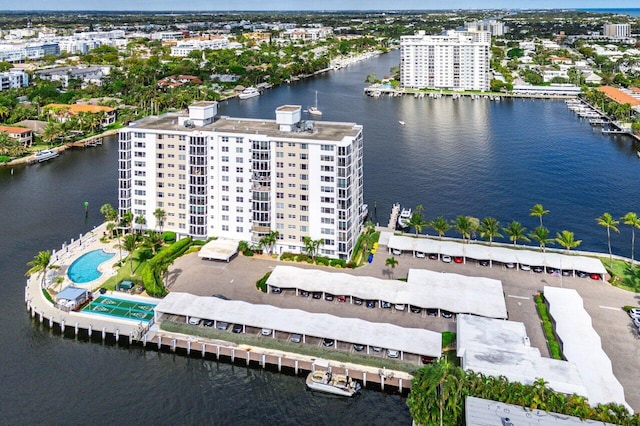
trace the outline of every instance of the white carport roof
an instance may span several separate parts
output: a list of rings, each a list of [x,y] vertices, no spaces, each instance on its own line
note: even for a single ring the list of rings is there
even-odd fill
[[[468,315],[458,315],[457,320],[457,354],[462,360],[462,368],[493,376],[506,376],[509,380],[531,385],[539,378],[543,378],[552,389],[563,393],[587,396],[587,390],[575,364],[570,362],[542,357],[538,349],[530,346],[524,324],[519,322],[499,320]]]
[[[267,285],[284,288],[295,288],[312,292],[324,292],[336,295],[347,295],[364,299],[411,305],[423,308],[438,308],[457,313],[467,313],[496,318],[508,318],[501,281],[492,279],[479,277],[469,277],[457,274],[442,273],[416,269],[410,269],[407,281],[389,280],[366,276],[357,276],[344,273],[334,273],[316,269],[307,269],[280,265],[275,267],[267,281]]]
[[[613,373],[611,361],[602,348],[600,337],[592,327],[591,318],[584,308],[582,299],[576,290],[544,286],[544,296],[549,305],[549,312],[554,319],[556,333],[561,340],[563,352],[568,361],[575,363],[588,391],[589,403],[593,405],[600,404],[606,404],[612,402],[623,405],[633,412],[630,406],[626,403],[622,386]]]
[[[387,246],[391,249],[396,249],[404,251],[414,251],[426,253],[435,253],[453,256],[462,256],[478,260],[491,260],[503,263],[515,263],[533,266],[548,266],[558,269],[580,271],[588,273],[606,274],[606,270],[600,261],[596,258],[577,255],[569,255],[552,252],[541,252],[519,248],[515,249],[499,246],[490,246],[482,244],[467,243],[452,241],[442,241],[429,238],[391,235]]]
[[[228,301],[213,297],[202,297],[185,293],[171,292],[155,307],[156,318],[162,313],[215,320],[292,333],[298,333],[310,336],[335,339],[340,341],[399,350],[403,352],[437,357],[441,356],[441,334],[423,329],[405,328],[385,323],[375,323],[353,318],[343,318],[321,313],[312,313],[295,309],[285,309],[269,305],[252,304],[242,301]]]
[[[238,245],[238,241],[225,239],[217,239],[209,242],[202,247],[201,248],[198,255],[201,258],[228,261],[237,251]]]

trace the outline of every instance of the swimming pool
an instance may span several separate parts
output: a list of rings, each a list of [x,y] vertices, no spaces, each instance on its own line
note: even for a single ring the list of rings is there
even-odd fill
[[[101,295],[96,299],[82,309],[82,311],[92,313],[139,321],[148,322],[153,318],[156,304],[150,303],[146,303]]]
[[[78,284],[86,283],[94,280],[100,277],[103,274],[98,270],[98,266],[104,262],[112,258],[115,254],[105,252],[101,249],[94,250],[83,255],[74,261],[69,268],[67,273],[71,281]]]

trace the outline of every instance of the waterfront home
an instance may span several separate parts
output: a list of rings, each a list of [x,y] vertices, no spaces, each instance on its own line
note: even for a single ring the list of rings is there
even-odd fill
[[[0,133],[7,133],[9,137],[19,141],[23,146],[28,147],[33,144],[33,131],[28,128],[24,127],[4,126],[0,126]]]
[[[97,105],[64,104],[49,104],[43,107],[43,111],[50,113],[51,117],[61,122],[65,122],[69,120],[70,117],[80,113],[103,114],[103,118],[100,126],[106,127],[116,121],[116,112],[115,108]]]

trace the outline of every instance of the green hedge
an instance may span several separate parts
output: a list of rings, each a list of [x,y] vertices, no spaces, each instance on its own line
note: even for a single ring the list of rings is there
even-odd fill
[[[446,331],[442,333],[442,347],[445,348],[449,347],[452,343],[456,341],[456,332]]]
[[[165,242],[170,244],[175,242],[176,240],[176,233],[172,231],[166,231],[162,233],[162,238]]]
[[[543,329],[548,345],[551,357],[555,359],[563,360],[565,359],[563,355],[548,312],[544,297],[541,293],[534,297],[538,313],[542,322]]]
[[[177,258],[181,256],[190,248],[193,243],[192,238],[184,238],[174,243],[170,246],[162,250],[152,258],[145,263],[141,271],[142,282],[148,294],[154,297],[161,297],[167,294],[162,278],[162,268],[171,264]]]
[[[269,271],[261,278],[256,282],[256,287],[263,292],[267,293],[267,281],[270,276],[272,272],[273,271]]]

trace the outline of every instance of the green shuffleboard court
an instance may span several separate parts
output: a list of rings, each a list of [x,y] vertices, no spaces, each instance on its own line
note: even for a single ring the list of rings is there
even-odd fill
[[[84,312],[92,313],[140,321],[149,322],[153,317],[156,304],[144,303],[105,296],[100,296],[81,310]]]

